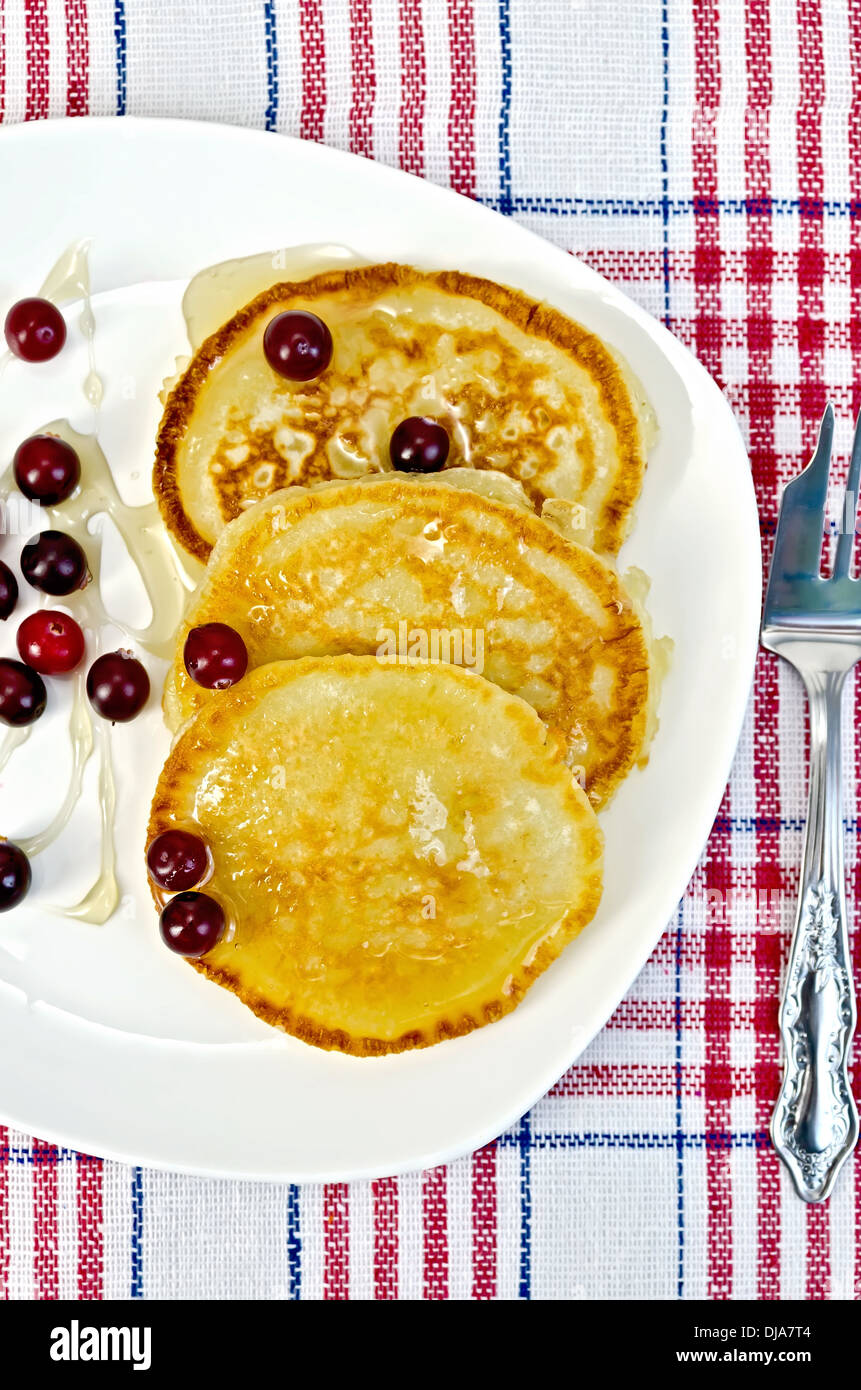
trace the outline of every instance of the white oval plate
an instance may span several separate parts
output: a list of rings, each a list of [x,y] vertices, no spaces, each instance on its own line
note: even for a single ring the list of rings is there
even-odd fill
[[[127,118],[40,123],[0,132],[0,186],[14,193],[15,218],[6,218],[0,236],[0,309],[37,286],[67,244],[91,235],[97,364],[106,384],[102,439],[122,486],[137,501],[147,497],[159,383],[186,345],[179,305],[184,282],[199,268],[234,256],[310,242],[345,243],[370,260],[392,259],[483,274],[545,298],[619,347],[645,384],[662,428],[623,563],[640,565],[653,579],[650,606],[657,631],[674,637],[675,656],[662,698],[661,725],[646,771],[633,773],[602,820],[606,836],[606,889],[599,915],[509,1017],[468,1037],[411,1054],[366,1061],[325,1053],[280,1035],[160,948],[142,868],[142,839],[149,798],[167,742],[156,707],[113,734],[119,789],[117,836],[123,903],[111,923],[97,929],[52,914],[50,903],[75,901],[93,875],[97,841],[90,766],[87,799],[60,840],[35,861],[34,889],[24,906],[0,919],[0,1112],[19,1128],[93,1153],[198,1173],[265,1179],[319,1180],[387,1174],[438,1163],[486,1142],[514,1121],[558,1079],[607,1019],[653,949],[689,880],[719,804],[743,718],[756,648],[760,590],[759,534],[749,469],[739,432],[722,394],[689,353],[652,319],[590,269],[499,215],[425,182],[320,146],[237,129]],[[4,465],[25,433],[65,414],[82,430],[90,427],[80,389],[87,357],[71,312],[69,346],[55,363],[35,370],[14,362],[0,380],[0,459]],[[12,838],[32,832],[49,818],[64,792],[63,695],[0,777],[0,827]],[[3,635],[2,654],[14,655],[14,619]],[[19,543],[7,537],[1,553],[15,561]]]

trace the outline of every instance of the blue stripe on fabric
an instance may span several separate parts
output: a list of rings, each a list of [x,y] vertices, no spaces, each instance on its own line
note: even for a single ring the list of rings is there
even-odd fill
[[[644,1152],[658,1150],[676,1150],[680,1141],[676,1133],[617,1133],[605,1132],[563,1133],[543,1131],[530,1136],[528,1146],[530,1150],[603,1149],[639,1150]],[[682,1146],[687,1150],[770,1149],[771,1142],[768,1130],[733,1133],[726,1131],[709,1131],[683,1134]],[[498,1145],[504,1148],[524,1147],[519,1130],[516,1134],[499,1136]]]
[[[131,1186],[132,1218],[131,1249],[131,1274],[130,1295],[132,1299],[143,1299],[143,1182],[142,1169],[136,1166],[132,1171]]]
[[[265,130],[270,131],[276,130],[279,96],[279,72],[275,0],[264,0],[264,26],[267,80],[267,103],[265,115]]]
[[[499,125],[499,197],[496,204],[497,210],[506,215],[511,214],[513,207],[511,192],[510,124],[512,84],[512,62],[510,20],[510,0],[499,0],[499,16],[501,79],[501,91]]]
[[[797,214],[804,218],[820,220],[825,216],[848,216],[853,219],[861,218],[861,200],[838,200],[782,199],[766,197],[739,199],[706,198],[694,195],[682,198],[629,198],[543,197],[535,195],[511,195],[510,188],[497,199],[483,197],[478,200],[502,212],[544,213],[549,215],[564,216],[581,212],[612,216],[618,215],[663,217],[665,212],[671,216],[689,214],[787,215]],[[504,126],[500,120],[500,134]]]
[[[114,27],[116,66],[116,114],[121,116],[126,114],[127,106],[127,50],[125,0],[114,0]]]
[[[800,831],[806,828],[806,821],[802,818],[790,818],[761,816],[755,817],[732,817],[720,816],[715,821],[712,829],[726,833],[731,830],[745,832],[790,830]],[[843,817],[843,828],[846,833],[861,833],[861,818],[850,819]]]
[[[547,1131],[533,1132],[527,1115],[514,1133],[501,1135],[496,1142],[500,1147],[529,1152],[536,1150],[558,1148],[622,1148],[635,1149],[676,1148],[677,1133],[639,1132],[628,1133],[588,1132],[576,1134]],[[745,1147],[769,1147],[770,1141],[767,1130],[732,1133],[725,1131],[704,1131],[685,1133],[683,1140],[685,1149]],[[12,1164],[32,1166],[47,1162],[56,1163],[58,1158],[34,1156],[28,1149],[18,1146],[0,1147],[0,1160]],[[525,1174],[527,1181],[520,1186],[527,1200],[521,1203],[522,1229],[527,1230],[527,1244],[530,1237],[531,1217],[531,1177],[528,1165],[521,1169],[521,1179]],[[142,1239],[143,1225],[143,1195],[141,1169],[135,1169],[132,1178],[133,1213],[139,1208],[138,1226]],[[64,1157],[70,1161],[75,1155],[70,1151],[64,1151]],[[702,1030],[686,1029],[692,1033]]]
[[[49,1147],[32,1152],[29,1147],[10,1145],[8,1142],[0,1145],[0,1162],[6,1164],[27,1165],[37,1167],[54,1167],[63,1162],[76,1162],[79,1156],[77,1152],[64,1148]]]
[[[302,1252],[300,1214],[300,1188],[292,1183],[288,1188],[287,1207],[287,1247],[288,1269],[288,1296],[291,1301],[301,1299]]]
[[[683,923],[683,910],[680,903],[676,929],[674,972],[675,1017],[675,1098],[676,1144],[677,1216],[678,1252],[677,1297],[684,1298],[685,1212],[684,1173],[684,1141],[682,1101],[683,1060],[681,990],[681,970]]]
[[[530,1118],[528,1112],[522,1118],[515,1137],[520,1149],[520,1243],[519,1266],[519,1298],[527,1301],[531,1299],[531,1235],[532,1207],[531,1182],[531,1154],[532,1140]]]
[[[664,307],[664,318],[665,326],[670,327],[669,221],[669,181],[667,139],[669,96],[669,26],[667,0],[663,0],[661,22],[662,68],[662,103],[660,133],[660,153],[662,192],[662,232]]]

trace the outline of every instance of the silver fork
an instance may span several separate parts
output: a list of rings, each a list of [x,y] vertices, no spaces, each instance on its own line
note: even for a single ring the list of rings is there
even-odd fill
[[[796,920],[779,1016],[785,1054],[783,1081],[771,1123],[772,1142],[791,1173],[800,1197],[811,1203],[827,1199],[840,1168],[858,1141],[858,1117],[847,1075],[848,1055],[857,1017],[848,942],[844,878],[841,770],[841,695],[846,675],[861,657],[861,581],[849,577],[861,463],[861,415],[856,426],[841,530],[831,578],[820,578],[820,561],[834,422],[830,402],[823,416],[816,449],[810,464],[786,486],[782,497],[765,601],[761,638],[763,646],[791,662],[804,680],[810,707],[810,765],[807,819]]]

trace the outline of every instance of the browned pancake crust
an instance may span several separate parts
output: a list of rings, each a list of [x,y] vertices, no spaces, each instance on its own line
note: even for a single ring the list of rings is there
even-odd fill
[[[558,958],[559,952],[542,943],[530,964],[521,968],[522,978],[515,981],[504,1001],[497,1000],[483,1008],[480,1016],[463,1015],[455,1022],[443,1021],[435,1029],[406,1033],[392,1040],[354,1036],[340,1030],[330,1030],[290,1009],[276,1009],[257,996],[248,992],[239,980],[228,971],[211,968],[204,960],[192,960],[188,963],[210,980],[233,993],[261,1020],[309,1044],[325,1050],[334,1050],[358,1057],[376,1057],[424,1048],[465,1035],[499,1019],[514,1010],[534,982]],[[565,923],[565,942],[572,941],[594,916],[598,900],[594,906],[577,913],[570,913]]]
[[[603,835],[593,815],[590,824],[580,826],[579,850],[584,861],[590,866],[580,903],[567,909],[552,937],[537,944],[530,959],[519,962],[509,982],[510,993],[497,996],[472,1013],[456,1011],[435,1025],[388,1039],[364,1036],[329,1028],[289,1007],[275,1008],[228,969],[213,967],[204,958],[187,960],[200,973],[231,992],[264,1021],[314,1046],[362,1057],[380,1056],[429,1046],[467,1034],[510,1013],[524,997],[529,988],[594,917],[602,895],[600,864],[603,856]],[[255,695],[257,690],[277,683],[282,671],[302,672],[324,661],[330,670],[347,673],[370,663],[368,658],[328,657],[276,663],[258,670],[190,720],[171,751],[159,777],[151,809],[146,840],[148,846],[157,835],[177,825],[174,788],[182,782],[208,738],[232,720]],[[451,680],[472,682],[479,699],[488,699],[493,687],[457,667],[447,667]],[[530,708],[518,700],[510,706],[512,719],[522,720],[528,730],[538,721]],[[148,878],[154,903],[160,911],[164,901]],[[572,780],[568,796],[584,800]],[[558,746],[550,734],[548,744],[559,755]],[[409,665],[419,670],[426,664],[410,660]]]
[[[423,272],[395,263],[326,272],[305,281],[276,284],[260,294],[204,342],[168,398],[157,439],[153,486],[165,524],[187,551],[205,563],[213,547],[196,529],[183,505],[177,480],[176,451],[189,426],[196,401],[210,371],[231,347],[234,338],[275,303],[301,292],[309,297],[358,290],[374,295],[393,287],[432,287],[448,294],[476,299],[506,318],[523,332],[545,340],[568,352],[595,382],[607,419],[616,433],[619,463],[613,486],[596,521],[594,544],[598,551],[615,554],[624,540],[630,513],[640,492],[646,459],[638,420],[617,361],[602,340],[552,307],[495,282],[456,271]]]
[[[339,508],[347,498],[372,505],[375,497],[383,497],[430,521],[443,514],[447,525],[457,525],[459,515],[481,541],[475,557],[495,561],[503,568],[517,564],[518,546],[553,558],[575,574],[602,605],[603,627],[594,630],[593,640],[615,673],[618,694],[603,721],[588,698],[593,656],[579,664],[572,648],[566,655],[570,663],[538,672],[549,684],[558,702],[551,709],[537,705],[539,715],[568,741],[573,727],[587,715],[589,746],[585,787],[594,806],[605,805],[641,754],[646,728],[650,676],[648,650],[642,626],[615,571],[591,551],[565,539],[539,518],[467,492],[456,493],[434,477],[422,482],[391,474],[377,480],[333,485],[308,491],[289,490],[291,519],[297,520]],[[252,652],[252,666],[298,654],[272,644],[257,658],[246,614],[237,608],[237,600],[246,594],[246,581],[235,576],[253,576],[257,548],[254,535],[244,535],[251,513],[222,539],[222,546],[235,545],[229,563],[192,606],[178,632],[171,680],[197,710],[219,696],[193,685],[186,673],[182,654],[188,630],[203,623],[225,620],[240,631]],[[564,593],[554,581],[535,570],[520,582],[530,582],[538,615],[554,622],[573,644],[585,624],[575,609],[566,613]],[[311,652],[372,654],[379,645],[377,639],[365,645],[326,627],[326,608],[322,606],[306,620]],[[440,586],[433,626],[457,628],[460,620],[443,598],[451,577],[448,573]],[[505,644],[521,672],[527,671],[530,643],[526,641],[520,651],[510,638]],[[505,522],[505,533],[499,537],[480,524],[483,516]],[[265,583],[252,591],[249,604],[259,603],[272,594]],[[416,581],[428,585],[432,581],[428,567],[416,560]],[[393,624],[409,614],[397,612],[379,618]],[[260,509],[278,506],[278,493],[259,505]],[[449,502],[454,516],[440,511]],[[181,717],[188,717],[193,709],[185,708]],[[492,617],[482,620],[492,628]]]

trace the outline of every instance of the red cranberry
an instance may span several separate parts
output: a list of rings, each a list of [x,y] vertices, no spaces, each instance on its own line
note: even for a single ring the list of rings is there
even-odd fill
[[[194,888],[206,875],[209,864],[207,848],[203,840],[195,834],[178,829],[163,831],[151,843],[147,852],[147,863],[149,874],[156,885],[168,892],[174,893]]]
[[[184,646],[184,663],[190,678],[205,689],[220,690],[228,688],[241,680],[247,670],[248,656],[246,645],[240,634],[228,625],[216,622],[199,626],[190,630]]]
[[[13,464],[16,483],[23,494],[29,499],[47,506],[53,506],[67,499],[74,491],[80,481],[81,467],[78,455],[72,447],[59,437],[47,434],[37,434],[23,441],[16,451]]]
[[[320,375],[330,363],[333,350],[331,333],[326,324],[314,313],[292,310],[280,313],[270,321],[264,333],[263,346],[266,359],[274,370],[286,378],[298,381],[308,381]]]
[[[131,653],[120,650],[98,657],[88,672],[86,686],[89,699],[97,713],[111,722],[128,722],[138,714],[147,701],[150,691],[150,681],[145,668]]]
[[[16,906],[27,895],[31,882],[31,870],[29,861],[25,853],[18,846],[3,840],[0,844],[0,912],[6,911]]]
[[[40,298],[28,298],[19,301],[10,308],[5,320],[5,336],[8,347],[15,356],[32,363],[46,361],[56,356],[61,350],[66,340],[66,326],[62,314],[51,302]]]
[[[0,620],[7,620],[16,607],[19,593],[17,581],[13,572],[4,562],[0,561]]]
[[[24,619],[18,630],[17,645],[21,658],[35,670],[44,675],[53,675],[66,673],[75,669],[83,658],[85,647],[84,635],[78,623],[66,613],[53,610],[39,610]]]
[[[392,435],[390,443],[390,456],[393,467],[399,471],[411,471],[427,473],[439,471],[444,467],[449,453],[449,437],[445,427],[435,420],[427,417],[408,417],[397,426]]]
[[[85,586],[90,578],[85,554],[82,548],[72,537],[55,530],[46,530],[31,539],[24,547],[21,557],[21,566],[24,577],[31,586],[54,597],[64,596]]]
[[[161,913],[160,922],[160,931],[163,942],[172,950],[183,957],[196,958],[205,954],[215,946],[223,934],[225,927],[225,915],[222,906],[207,894],[198,892],[182,892],[170,900]]]
[[[16,660],[0,659],[0,721],[9,725],[18,726],[31,724],[43,714],[47,698],[46,688],[40,676],[28,666]]]

